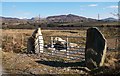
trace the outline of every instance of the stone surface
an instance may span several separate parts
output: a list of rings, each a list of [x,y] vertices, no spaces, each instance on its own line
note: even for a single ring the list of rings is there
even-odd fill
[[[34,38],[30,37],[29,36],[27,43],[27,52],[30,53],[35,53],[34,47],[35,49],[34,42]]]
[[[39,27],[38,30],[36,34],[35,41],[35,53],[43,53],[44,45],[43,37],[41,31],[41,29]]]
[[[86,65],[89,69],[93,69],[99,67],[103,65],[105,59],[106,51],[107,44],[106,40],[101,32],[96,28],[89,28],[87,31],[86,45],[85,52],[85,59]]]
[[[43,37],[41,31],[41,30],[42,29],[38,28],[33,32],[32,36],[28,38],[27,47],[28,54],[29,53],[43,53],[43,49],[44,45]]]

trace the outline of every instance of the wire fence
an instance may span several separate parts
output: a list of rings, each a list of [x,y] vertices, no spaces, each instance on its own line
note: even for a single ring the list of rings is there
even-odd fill
[[[85,59],[85,51],[84,53],[85,45],[85,41],[86,37],[79,37],[75,36],[77,37],[73,36],[46,36],[50,38],[49,42],[48,40],[49,43],[47,44],[50,44],[50,47],[45,48],[44,51],[46,53],[50,56],[54,56],[57,57],[55,56],[63,58],[65,60],[79,60],[77,61],[81,60],[81,61]],[[63,45],[57,44],[58,43],[55,44],[56,41],[54,40],[57,38],[61,38],[65,40],[61,41],[60,40],[61,44],[63,41]],[[78,41],[81,40],[81,43]]]

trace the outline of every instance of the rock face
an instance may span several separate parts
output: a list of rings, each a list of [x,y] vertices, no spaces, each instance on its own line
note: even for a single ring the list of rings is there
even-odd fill
[[[106,51],[107,44],[106,40],[101,32],[96,28],[89,28],[87,31],[86,45],[85,52],[85,59],[86,65],[89,69],[93,69],[99,67],[103,65],[105,59]]]
[[[43,53],[44,45],[43,37],[41,32],[41,28],[38,28],[37,32],[35,36],[35,52],[38,53]]]
[[[27,52],[30,53],[35,53],[34,47],[35,49],[34,44],[34,38],[33,37],[29,37],[27,43]]]
[[[43,37],[41,31],[40,27],[39,29],[38,27],[33,33],[31,37],[28,38],[27,47],[28,54],[29,53],[43,53],[44,44]]]

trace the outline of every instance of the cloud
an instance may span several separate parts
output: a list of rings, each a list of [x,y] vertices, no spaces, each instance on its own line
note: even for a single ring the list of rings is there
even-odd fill
[[[27,19],[27,17],[19,17],[19,19]]]
[[[97,4],[91,4],[87,6],[94,7],[98,6],[98,4]]]
[[[118,6],[112,5],[112,6],[107,7],[109,8],[118,8]]]
[[[118,9],[118,6],[116,5],[112,5],[110,6],[104,7],[103,10],[108,9]]]

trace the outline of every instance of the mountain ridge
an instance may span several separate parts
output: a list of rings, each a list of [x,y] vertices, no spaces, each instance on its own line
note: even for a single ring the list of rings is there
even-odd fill
[[[118,21],[118,20],[112,17],[107,17],[109,18],[101,19],[103,21],[114,21],[112,22],[117,21]]]

